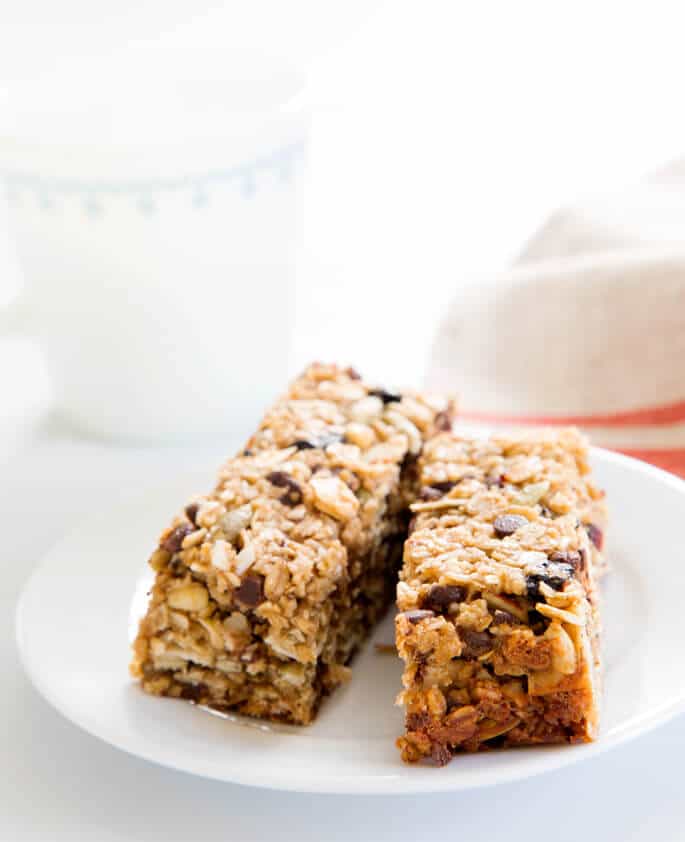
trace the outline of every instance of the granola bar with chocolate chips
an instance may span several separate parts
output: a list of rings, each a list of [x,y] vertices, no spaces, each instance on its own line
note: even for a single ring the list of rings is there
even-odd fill
[[[392,600],[405,530],[408,498],[415,496],[416,460],[426,439],[449,423],[452,407],[444,400],[411,393],[392,393],[365,384],[353,370],[314,363],[291,386],[287,394],[272,407],[242,452],[222,467],[214,491],[192,501],[162,534],[149,562],[157,573],[149,605],[135,642],[132,672],[148,693],[188,699],[201,704],[264,718],[300,723],[312,722],[322,696],[349,677],[349,659]]]
[[[418,464],[420,489],[412,509],[414,515],[398,584],[397,649],[406,664],[399,701],[406,709],[406,732],[398,741],[403,759],[411,763],[427,757],[442,766],[456,753],[500,746],[591,741],[597,734],[600,681],[599,626],[596,580],[601,567],[606,514],[602,493],[591,481],[585,439],[574,429],[477,440],[441,433],[426,444]]]

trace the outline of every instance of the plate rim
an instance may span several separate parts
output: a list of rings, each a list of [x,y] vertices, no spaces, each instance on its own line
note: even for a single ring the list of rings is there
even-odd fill
[[[26,606],[32,587],[58,553],[84,530],[81,525],[66,531],[42,556],[31,572],[21,589],[15,608],[15,641],[21,665],[32,686],[51,708],[83,732],[129,755],[165,768],[206,779],[269,790],[306,793],[352,795],[392,795],[466,791],[523,780],[588,760],[649,733],[685,711],[685,684],[681,691],[662,703],[618,726],[610,735],[600,736],[595,742],[565,747],[561,750],[556,746],[523,747],[512,751],[529,753],[536,761],[499,769],[492,776],[471,774],[463,777],[440,774],[438,769],[431,777],[394,774],[351,774],[319,776],[316,772],[300,771],[296,776],[264,769],[252,774],[232,774],[233,766],[229,764],[225,774],[215,775],[193,763],[175,762],[173,755],[161,759],[148,750],[146,745],[136,748],[81,719],[56,696],[35,667],[23,637],[27,621]],[[624,454],[592,446],[591,451],[593,458],[615,464],[640,474],[647,475],[685,496],[685,480],[660,468]],[[147,498],[161,488],[152,486],[135,495],[122,497],[115,505]]]

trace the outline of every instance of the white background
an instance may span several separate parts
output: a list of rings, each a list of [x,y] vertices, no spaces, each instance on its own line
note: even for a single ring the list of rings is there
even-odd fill
[[[683,152],[684,142],[682,23],[680,3],[380,2],[183,2],[168,0],[103,2],[29,0],[0,3],[0,82],[7,86],[47,68],[80,67],[143,39],[214,45],[256,44],[302,63],[310,80],[302,102],[313,110],[313,139],[297,301],[293,368],[312,356],[346,359],[407,381],[420,379],[434,324],[455,285],[475,281],[507,264],[554,206],[631,180]],[[196,460],[209,467],[224,453],[222,449],[139,451],[72,440],[42,416],[49,392],[35,347],[21,340],[0,339],[0,458],[3,480],[0,502],[4,527],[1,648],[5,678],[2,697],[3,778],[0,782],[0,838],[49,840],[332,839],[524,839],[536,834],[560,839],[683,839],[679,771],[685,726],[681,721],[587,766],[556,773],[545,779],[478,793],[413,799],[345,799],[271,794],[198,781],[144,764],[96,743],[53,714],[21,677],[11,636],[14,599],[34,563],[60,534],[132,486],[155,485]],[[0,211],[0,303],[11,296],[20,283]]]

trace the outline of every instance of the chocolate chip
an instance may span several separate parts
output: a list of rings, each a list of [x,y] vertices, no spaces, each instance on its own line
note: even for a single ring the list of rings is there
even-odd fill
[[[566,582],[574,575],[574,567],[569,563],[565,561],[549,561],[540,563],[537,567],[537,572],[529,574],[526,578],[526,587],[527,595],[530,599],[535,600],[540,596],[539,586],[542,581],[555,590],[561,590]]]
[[[452,430],[452,419],[451,414],[447,411],[443,411],[436,414],[434,424],[436,430],[448,432]]]
[[[424,619],[435,616],[433,611],[417,609],[403,612],[399,615],[405,617],[410,623],[415,624]]]
[[[288,487],[293,480],[288,474],[282,471],[273,471],[266,476],[266,478],[272,485],[279,487]]]
[[[521,625],[520,621],[510,613],[504,610],[496,609],[494,612],[491,626],[496,626],[504,624],[511,625]]]
[[[460,629],[459,634],[463,644],[462,657],[466,659],[474,659],[479,657],[492,649],[493,641],[492,637],[485,631],[480,632],[467,629]]]
[[[431,747],[431,758],[436,766],[442,767],[448,764],[452,758],[452,753],[447,745],[440,743],[433,743]]]
[[[466,596],[466,591],[463,587],[457,586],[453,586],[433,585],[430,590],[423,598],[421,602],[421,607],[437,613],[441,613],[447,610],[452,603],[463,602]]]
[[[450,491],[457,483],[453,481],[443,481],[439,482],[432,483],[430,487],[442,493],[446,493]]]
[[[286,505],[293,506],[299,505],[303,499],[302,489],[294,479],[286,473],[282,471],[275,471],[268,474],[266,478],[274,486],[287,489],[285,493],[278,499]]]
[[[590,540],[593,543],[597,550],[601,551],[603,547],[604,539],[603,531],[597,526],[591,523],[585,523],[585,527]]]
[[[263,586],[263,577],[253,574],[245,577],[240,586],[235,590],[235,598],[248,608],[255,608],[264,601]]]
[[[549,623],[549,619],[535,609],[528,611],[528,625],[535,634],[543,633]]]
[[[411,471],[415,471],[416,465],[418,461],[421,451],[414,453],[408,451],[403,458],[401,465],[401,473],[404,474],[411,470]]]
[[[192,524],[196,526],[196,518],[199,508],[198,504],[192,503],[187,505],[185,509],[185,513],[188,519]]]
[[[303,495],[301,490],[295,482],[279,499],[284,504],[293,507],[299,505],[303,500]]]
[[[520,528],[528,524],[528,519],[519,515],[504,515],[497,517],[494,521],[493,525],[495,533],[498,538],[503,538],[513,534]]]
[[[306,439],[298,439],[293,444],[297,450],[314,449],[319,445],[313,441]]]
[[[324,449],[330,445],[342,441],[343,437],[339,434],[329,433],[318,436],[312,436],[308,438],[296,440],[293,444],[298,450],[313,449]]]
[[[186,536],[194,531],[194,527],[190,524],[182,524],[174,529],[164,540],[160,542],[160,547],[170,553],[176,553],[181,549],[183,541]]]
[[[388,404],[394,402],[399,402],[403,399],[401,394],[387,391],[381,388],[369,390],[368,394],[371,396],[375,396],[381,399],[384,404]]]
[[[253,455],[253,451],[249,449],[244,449],[242,452],[243,456],[248,457],[252,456]]]
[[[203,684],[199,684],[197,685],[185,685],[181,690],[180,698],[189,701],[198,702],[203,695],[207,687]]]

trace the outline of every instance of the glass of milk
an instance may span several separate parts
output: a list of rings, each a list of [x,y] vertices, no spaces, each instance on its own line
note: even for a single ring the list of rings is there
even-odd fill
[[[283,389],[288,366],[299,197],[307,145],[308,119],[291,106],[303,80],[289,66],[253,53],[159,49],[133,53],[115,64],[66,77],[45,79],[8,91],[0,104],[0,165],[12,234],[25,284],[12,312],[5,313],[1,329],[36,336],[44,350],[60,413],[80,429],[99,436],[158,441],[248,429],[264,405]]]

